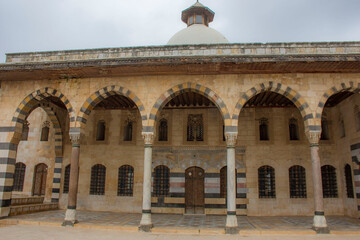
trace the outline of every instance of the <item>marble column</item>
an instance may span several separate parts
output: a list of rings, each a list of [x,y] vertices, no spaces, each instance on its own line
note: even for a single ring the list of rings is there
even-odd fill
[[[236,178],[235,157],[235,146],[237,138],[237,133],[235,132],[233,133],[225,133],[227,148],[227,214],[225,232],[228,234],[234,234],[238,233],[238,226],[236,214],[236,181],[235,176]]]
[[[68,202],[67,211],[66,209],[65,217],[64,221],[62,225],[65,226],[73,226],[78,222],[77,219],[76,209],[77,199],[78,184],[79,166],[79,162],[80,146],[79,142],[80,138],[80,134],[71,134],[70,137],[72,144],[72,152],[71,157],[70,174],[69,185]]]
[[[139,231],[148,232],[150,232],[153,226],[151,218],[151,190],[152,184],[151,180],[152,168],[152,146],[154,139],[154,133],[150,132],[145,132],[147,133],[142,133],[142,135],[144,139],[145,144],[144,155],[144,167],[143,190],[143,198],[142,213],[142,217],[140,222]]]
[[[318,233],[329,233],[329,230],[324,213],[323,192],[322,186],[321,167],[320,159],[319,154],[319,140],[322,132],[308,132],[307,134],[310,143],[310,147],[312,164],[313,186],[314,190],[314,209],[315,209],[313,221],[313,229]]]

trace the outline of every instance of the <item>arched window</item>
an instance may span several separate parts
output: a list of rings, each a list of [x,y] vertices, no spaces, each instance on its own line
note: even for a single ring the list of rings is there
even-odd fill
[[[91,169],[91,175],[90,194],[93,195],[104,195],[105,193],[105,181],[106,171],[106,167],[100,164],[95,164]]]
[[[97,125],[97,129],[96,140],[99,141],[104,141],[105,139],[105,131],[106,127],[105,125],[105,121],[101,120],[99,121],[98,121]]]
[[[159,125],[159,141],[168,141],[168,125],[167,120],[163,118],[163,119],[160,120]]]
[[[25,174],[26,166],[24,163],[19,162],[15,164],[14,181],[13,187],[13,191],[23,191],[24,178]]]
[[[69,188],[70,172],[70,164],[65,167],[64,178],[63,193],[67,193],[69,192]]]
[[[42,124],[41,137],[40,141],[48,141],[49,136],[50,122],[48,121],[46,121]]]
[[[336,174],[336,170],[333,166],[329,165],[325,165],[321,167],[322,180],[323,192],[323,197],[326,198],[336,198],[338,197],[337,184]]]
[[[345,137],[346,133],[345,135],[345,127],[344,120],[342,116],[343,115],[340,115],[339,122],[340,134],[340,138],[341,138]]]
[[[346,187],[347,197],[350,198],[354,198],[354,193],[353,186],[352,175],[351,168],[349,164],[346,164],[345,167],[345,173]]]
[[[124,141],[132,141],[133,127],[133,122],[129,121],[128,121],[125,126],[124,129]]]
[[[274,198],[276,197],[275,184],[275,169],[270,166],[263,166],[258,169],[258,180],[259,194],[259,198]]]
[[[26,141],[28,140],[29,128],[29,123],[26,119],[23,125],[22,132],[21,141]]]
[[[170,183],[169,185],[170,172],[169,168],[163,165],[159,165],[161,166],[157,166],[154,170],[154,189],[153,187],[154,196],[167,196],[169,193]]]
[[[222,198],[226,198],[227,196],[227,166],[225,166],[221,168],[220,173],[220,197]],[[236,188],[237,182],[237,171],[235,168],[235,191],[237,194],[237,186]]]
[[[259,127],[260,141],[265,141],[269,140],[268,125],[268,119],[266,118],[261,118],[259,122]]]
[[[289,121],[289,128],[290,140],[299,140],[299,132],[297,119],[293,118],[292,117]]]
[[[202,114],[190,114],[189,116],[188,114],[187,131],[187,141],[202,141],[204,140],[203,133],[204,135],[203,120]]]
[[[321,134],[321,138],[319,139],[324,140],[328,140],[330,139],[329,134],[329,124],[328,122],[326,113],[324,111],[321,121],[321,127],[322,129]]]
[[[301,166],[296,165],[289,168],[289,176],[290,194],[290,198],[305,198],[307,197],[306,186],[306,179],[305,168]]]
[[[357,131],[360,131],[360,110],[358,105],[357,104],[354,108],[355,124]]]
[[[128,165],[124,165],[120,167],[118,171],[118,191],[117,195],[120,196],[133,196],[133,192],[134,176],[134,169],[132,166]]]

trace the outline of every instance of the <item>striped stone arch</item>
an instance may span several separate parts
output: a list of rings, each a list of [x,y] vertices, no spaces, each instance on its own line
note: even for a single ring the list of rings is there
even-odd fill
[[[316,112],[315,121],[316,125],[320,127],[321,129],[321,119],[324,107],[328,99],[333,95],[340,92],[344,91],[348,91],[358,93],[360,92],[360,82],[355,82],[349,81],[351,82],[343,82],[336,85],[327,90],[322,96],[317,107]]]
[[[52,96],[58,98],[65,106],[68,112],[70,121],[70,127],[74,127],[75,121],[75,113],[73,108],[69,100],[58,90],[52,88],[46,87],[47,88],[40,89],[33,92],[27,96],[25,98],[18,106],[14,115],[12,119],[12,126],[15,127],[15,132],[21,134],[24,121],[25,121],[27,116],[31,113],[32,110],[39,106],[40,101],[47,97]]]
[[[299,110],[303,118],[305,126],[305,129],[312,125],[312,121],[314,117],[309,107],[309,105],[301,95],[290,87],[280,83],[275,83],[271,81],[266,83],[262,83],[253,87],[243,94],[237,103],[235,107],[234,113],[232,117],[233,121],[233,125],[237,126],[240,113],[241,110],[247,102],[250,99],[261,92],[270,91],[280,94],[292,101]]]
[[[137,107],[140,113],[142,121],[142,126],[145,126],[147,119],[147,115],[143,104],[139,98],[130,90],[124,87],[112,85],[103,88],[93,93],[84,103],[81,108],[76,120],[77,122],[77,127],[85,128],[89,115],[96,105],[108,97],[115,95],[121,95],[127,97],[133,101]]]
[[[218,108],[221,113],[224,120],[225,128],[225,132],[228,126],[230,126],[231,122],[231,118],[227,108],[224,102],[215,92],[208,88],[199,84],[187,82],[188,83],[183,83],[175,86],[171,88],[159,97],[153,106],[150,113],[147,127],[145,128],[145,132],[153,132],[158,114],[168,101],[176,96],[181,94],[186,91],[190,90],[200,94],[206,97],[212,101]]]

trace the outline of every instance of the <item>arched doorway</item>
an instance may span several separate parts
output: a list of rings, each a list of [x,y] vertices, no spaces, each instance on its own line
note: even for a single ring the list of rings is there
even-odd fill
[[[190,214],[204,214],[205,203],[204,200],[204,171],[202,168],[196,167],[191,167],[185,170],[185,213]]]
[[[42,163],[41,163],[35,166],[34,178],[33,189],[33,195],[36,196],[40,196],[45,195],[46,184],[47,172],[48,168],[46,164]]]

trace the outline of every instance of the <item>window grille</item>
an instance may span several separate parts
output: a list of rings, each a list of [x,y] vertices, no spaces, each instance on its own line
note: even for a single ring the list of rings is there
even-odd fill
[[[159,165],[161,166],[157,166],[154,170],[154,186],[153,190],[154,192],[154,196],[167,196],[169,193],[169,189],[170,185],[169,182],[170,172],[169,168],[163,165]]]
[[[159,123],[159,141],[168,141],[168,127],[167,120],[165,119],[161,119]]]
[[[263,166],[258,169],[258,176],[259,198],[274,198],[276,197],[275,184],[275,169],[269,166]]]
[[[261,118],[260,120],[259,131],[260,135],[260,139],[261,141],[265,141],[269,140],[268,125],[268,119],[266,118]]]
[[[132,166],[128,165],[124,165],[120,167],[118,171],[118,191],[117,195],[120,196],[133,196],[133,192],[134,176],[134,169]]]
[[[290,140],[299,140],[299,135],[298,124],[297,119],[293,118],[291,118],[289,122],[289,128]]]
[[[225,166],[221,168],[220,173],[220,197],[222,198],[226,198],[227,196],[227,166]],[[235,170],[235,191],[237,194],[237,170]]]
[[[15,164],[14,181],[13,187],[13,191],[23,191],[24,178],[25,174],[26,166],[24,163],[19,162]]]
[[[106,171],[106,167],[100,164],[97,164],[93,166],[91,170],[91,175],[90,194],[93,195],[104,195],[105,191],[105,181]]]
[[[133,126],[133,122],[129,121],[125,126],[124,133],[124,141],[132,141]]]
[[[336,174],[336,170],[333,166],[329,165],[325,165],[321,167],[322,180],[323,192],[323,197],[326,198],[337,198],[338,196],[337,185]]]
[[[104,141],[105,139],[105,129],[106,129],[105,125],[105,121],[101,120],[99,121],[98,121],[97,125],[97,129],[96,140],[99,141]]]
[[[203,119],[202,114],[198,114],[194,115],[195,114],[190,114],[189,116],[188,114],[187,133],[187,141],[202,141],[204,140],[203,135]]]
[[[70,164],[66,166],[65,169],[64,178],[63,193],[67,193],[69,192],[69,188],[70,172]]]
[[[29,128],[29,123],[26,119],[23,125],[22,132],[21,140],[23,141],[27,141],[28,140]]]
[[[305,198],[307,197],[306,184],[306,177],[305,168],[301,166],[296,165],[289,168],[289,174],[290,194],[290,198]]]
[[[351,168],[349,164],[346,164],[345,167],[345,173],[346,187],[347,197],[350,198],[354,198],[354,194],[353,185],[352,177]]]

